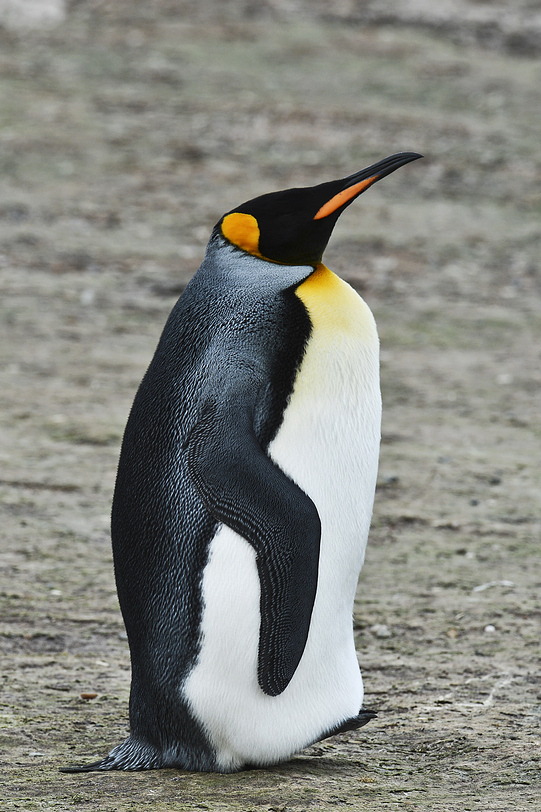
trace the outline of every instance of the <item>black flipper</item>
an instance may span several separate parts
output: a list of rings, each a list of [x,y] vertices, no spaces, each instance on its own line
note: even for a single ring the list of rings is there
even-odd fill
[[[308,496],[274,464],[258,442],[249,405],[241,398],[218,404],[214,402],[207,405],[187,441],[188,470],[202,501],[213,516],[245,538],[255,548],[261,589],[260,609],[261,615],[258,668],[258,684],[267,695],[275,696],[284,691],[293,676],[305,648],[316,591],[321,527],[316,507]]]
[[[377,716],[377,712],[366,708],[362,708],[357,716],[349,719],[322,735],[317,741],[321,741],[325,739],[341,733],[357,729],[365,725]]]

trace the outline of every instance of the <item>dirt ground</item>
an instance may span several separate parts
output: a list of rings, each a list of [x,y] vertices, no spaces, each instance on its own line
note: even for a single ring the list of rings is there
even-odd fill
[[[481,810],[535,812],[541,808],[540,650],[541,432],[541,157],[539,135],[541,100],[541,6],[538,1],[427,3],[354,2],[270,2],[74,0],[66,5],[53,2],[53,17],[39,29],[0,15],[0,394],[0,652],[0,809],[185,810],[296,812],[303,810]],[[60,775],[57,767],[102,756],[127,733],[129,657],[114,586],[108,523],[120,438],[133,396],[174,300],[198,265],[211,228],[224,211],[259,193],[338,178],[402,149],[418,151],[426,156],[369,190],[340,220],[325,261],[361,291],[376,315],[382,343],[383,443],[372,533],[356,603],[355,625],[368,705],[380,713],[367,727],[317,745],[274,769],[223,776],[164,771],[130,774]]]

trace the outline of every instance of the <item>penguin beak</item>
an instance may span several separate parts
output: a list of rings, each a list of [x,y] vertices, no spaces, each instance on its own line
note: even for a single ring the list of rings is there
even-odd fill
[[[344,187],[321,207],[312,219],[316,220],[323,219],[351,202],[374,183],[390,174],[400,167],[423,156],[419,154],[410,152],[406,152],[393,155],[344,179]]]

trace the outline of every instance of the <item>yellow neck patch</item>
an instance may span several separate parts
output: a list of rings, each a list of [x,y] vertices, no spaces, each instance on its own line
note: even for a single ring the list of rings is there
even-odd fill
[[[365,340],[369,340],[377,336],[373,317],[367,305],[351,286],[331,271],[324,264],[319,264],[311,275],[297,287],[296,294],[304,304],[307,310],[312,323],[316,331],[331,331],[334,335],[341,334],[354,335]]]
[[[222,222],[221,228],[223,236],[230,242],[245,251],[260,258],[263,258],[259,251],[259,246],[260,230],[256,218],[249,214],[235,212],[225,216]]]

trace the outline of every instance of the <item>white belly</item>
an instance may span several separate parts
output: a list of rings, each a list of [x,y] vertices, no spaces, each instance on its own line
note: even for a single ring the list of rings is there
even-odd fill
[[[276,698],[265,695],[257,682],[260,589],[254,550],[244,539],[226,526],[221,526],[211,544],[209,560],[203,575],[204,604],[201,651],[196,665],[187,680],[183,692],[217,752],[220,769],[233,770],[247,764],[268,764],[288,757],[346,719],[359,714],[364,692],[353,641],[352,610],[358,576],[363,562],[372,509],[377,470],[381,414],[377,334],[368,306],[340,279],[338,293],[353,311],[345,322],[317,316],[309,289],[305,300],[314,328],[282,425],[268,452],[272,458],[312,499],[320,515],[322,530],[317,592],[306,647],[298,667],[287,689]]]

